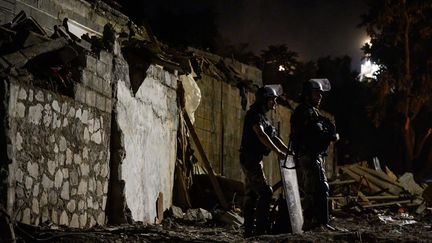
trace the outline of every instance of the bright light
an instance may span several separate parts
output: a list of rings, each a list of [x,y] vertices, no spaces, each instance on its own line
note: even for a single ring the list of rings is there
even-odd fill
[[[283,65],[279,65],[279,67],[278,71],[285,71],[286,70],[284,66]]]
[[[364,44],[368,44],[371,45],[371,37],[366,35],[366,36],[363,37],[362,41],[361,45],[362,43],[362,47]]]
[[[367,78],[368,79],[376,79],[376,77],[375,73],[380,70],[379,65],[376,64],[371,62],[370,60],[366,60],[362,65],[361,63],[360,81],[362,81]]]

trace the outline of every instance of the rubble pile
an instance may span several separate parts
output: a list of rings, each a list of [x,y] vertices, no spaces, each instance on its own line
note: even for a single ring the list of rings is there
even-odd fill
[[[342,173],[339,178],[329,183],[331,190],[330,200],[332,207],[332,214],[336,217],[349,217],[355,215],[373,215],[374,220],[383,222],[386,224],[401,225],[415,224],[424,219],[430,217],[432,210],[430,196],[431,186],[426,184],[420,185],[415,182],[412,173],[406,173],[399,177],[395,176],[388,168],[385,168],[385,172],[379,169],[378,170],[367,167],[367,163],[360,163],[340,167]]]

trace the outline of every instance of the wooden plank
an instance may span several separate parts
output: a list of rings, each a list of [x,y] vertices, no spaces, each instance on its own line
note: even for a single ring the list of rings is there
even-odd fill
[[[163,205],[163,193],[161,192],[160,191],[157,199],[156,202],[157,215],[156,220],[156,224],[158,224],[162,223],[163,219],[164,208]]]
[[[189,116],[186,111],[183,111],[183,113],[184,119],[192,137],[198,151],[201,157],[201,162],[208,174],[211,182],[219,201],[221,205],[224,209],[228,209],[229,207],[227,202],[222,191],[208,159],[203,148],[201,143],[198,137],[194,127],[190,120]]]
[[[411,200],[401,200],[403,201],[399,201],[384,203],[377,204],[365,205],[361,207],[366,208],[380,207],[389,206],[399,204],[406,204],[411,202]]]
[[[372,169],[360,166],[355,166],[358,168],[364,171],[381,179],[402,189],[404,188],[385,173],[381,171],[377,171]]]
[[[363,176],[370,182],[371,182],[376,185],[382,189],[386,189],[386,188],[390,189],[388,191],[393,194],[395,195],[399,195],[402,191],[403,190],[402,187],[399,187],[393,184],[376,177],[370,174],[366,171],[361,169],[358,167],[354,165],[349,167],[353,172],[359,175]]]
[[[366,199],[371,200],[394,200],[399,199],[402,197],[393,195],[389,195],[387,196],[365,196]],[[356,196],[331,196],[328,198],[334,200],[347,198],[351,199],[355,199],[358,197]]]
[[[186,183],[186,179],[181,164],[180,166],[178,161],[175,170],[175,179],[176,187],[175,195],[177,195],[176,199],[176,203],[178,207],[179,206],[183,208],[191,208],[191,202],[189,194],[189,191]]]
[[[368,196],[366,197],[370,200],[391,200],[400,199],[400,196],[392,195],[388,195],[390,196]]]
[[[376,185],[372,183],[368,183],[364,180],[361,179],[363,178],[359,175],[358,175],[352,171],[347,167],[341,167],[344,173],[348,174],[350,176],[358,182],[359,182],[363,185],[369,187],[374,192],[382,191],[382,189],[377,186]],[[383,195],[392,195],[384,191]]]
[[[332,181],[327,184],[332,185],[341,185],[348,184],[352,184],[356,182],[356,180],[345,180],[341,181],[339,180],[335,180],[337,181]]]
[[[358,191],[358,194],[357,194],[359,198],[361,198],[363,202],[369,202],[368,198],[360,191]]]

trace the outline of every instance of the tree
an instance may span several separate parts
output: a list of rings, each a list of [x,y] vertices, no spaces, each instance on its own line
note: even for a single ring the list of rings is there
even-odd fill
[[[293,90],[296,90],[301,84],[301,80],[295,79],[295,74],[297,69],[301,64],[298,60],[298,53],[290,50],[288,48],[285,44],[281,44],[277,45],[272,45],[268,46],[266,50],[262,50],[260,55],[261,59],[258,67],[262,69],[263,73],[263,84],[281,84],[284,90],[285,95],[290,98],[294,95]]]
[[[383,144],[389,145],[383,148],[385,159],[393,162],[397,171],[412,171],[414,163],[420,164],[431,163],[431,161],[418,161],[424,155],[432,152],[423,145],[431,140],[432,127],[425,119],[431,112],[432,70],[432,28],[430,24],[432,20],[432,5],[430,1],[418,0],[366,0],[369,7],[369,12],[363,16],[363,21],[362,25],[366,27],[367,31],[371,38],[371,43],[364,46],[365,54],[382,67],[378,75],[378,81],[374,87],[375,93],[375,103],[369,107],[369,113],[375,125],[382,133]]]
[[[226,44],[230,42],[227,40],[222,40],[218,42],[218,48],[214,51],[218,54],[225,57],[229,57],[237,60],[243,63],[250,65],[257,66],[260,62],[260,58],[253,53],[253,52],[249,50],[249,44],[247,43],[231,44]]]
[[[299,63],[298,58],[298,53],[293,51],[289,50],[286,44],[280,44],[278,45],[272,45],[268,46],[266,50],[261,51],[262,67],[267,64],[277,64],[277,69],[284,72],[292,74],[295,70],[298,63]]]

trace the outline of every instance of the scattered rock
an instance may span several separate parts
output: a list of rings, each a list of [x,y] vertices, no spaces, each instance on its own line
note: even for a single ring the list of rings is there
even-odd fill
[[[197,208],[199,209],[188,209],[184,217],[185,220],[190,221],[207,221],[212,219],[212,214],[206,210],[201,208]]]

